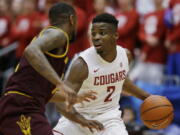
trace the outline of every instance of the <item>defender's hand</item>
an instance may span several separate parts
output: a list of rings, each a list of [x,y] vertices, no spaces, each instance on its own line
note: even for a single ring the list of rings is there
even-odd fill
[[[76,94],[76,97],[69,97],[67,107],[67,111],[69,111],[75,103],[90,102],[91,100],[95,100],[96,98],[96,94],[98,93],[91,91],[84,93],[77,96]],[[75,98],[76,99],[71,99],[71,98]]]
[[[78,123],[81,125],[81,126],[89,128],[89,130],[93,133],[94,132],[93,129],[97,130],[98,131],[104,130],[104,128],[103,123],[102,125],[99,121],[93,120],[84,120]]]
[[[62,85],[59,85],[55,88],[58,89],[60,94],[64,99],[67,105],[67,109],[66,107],[67,111],[69,111],[71,109],[74,104],[84,102],[82,101],[90,102],[90,100],[95,100],[96,98],[96,92],[91,91],[86,93],[84,93],[78,96],[75,92],[75,91],[71,89],[71,88],[64,84],[60,84]]]

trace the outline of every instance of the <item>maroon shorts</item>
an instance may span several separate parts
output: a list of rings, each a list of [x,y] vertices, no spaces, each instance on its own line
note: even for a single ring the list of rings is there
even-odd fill
[[[52,129],[45,116],[43,111],[41,111],[41,107],[40,109],[37,104],[34,100],[24,96],[16,94],[11,94],[1,97],[0,102],[0,133],[3,135],[53,135],[52,130]]]

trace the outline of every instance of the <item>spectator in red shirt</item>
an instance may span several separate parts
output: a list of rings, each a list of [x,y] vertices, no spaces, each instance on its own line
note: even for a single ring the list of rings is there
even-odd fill
[[[116,17],[119,21],[118,28],[119,38],[117,42],[120,45],[125,48],[126,48],[131,51],[132,55],[134,52],[134,50],[136,43],[137,36],[136,38],[138,28],[139,16],[136,10],[133,5],[133,0],[117,0],[118,6],[119,4],[119,9],[116,15],[115,15]]]
[[[172,14],[172,20],[171,20],[173,27],[169,29],[168,30],[168,31],[165,44],[169,51],[167,66],[167,74],[170,75],[175,75],[180,77],[180,0],[171,0],[170,3],[169,8],[170,6],[170,11]]]
[[[89,46],[87,36],[87,16],[85,12],[80,8],[76,6],[73,0],[61,0],[59,1],[67,2],[69,4],[73,5],[74,8],[76,12],[78,20],[77,23],[77,27],[76,40],[74,42],[73,41],[69,47],[69,49],[68,56],[70,60],[74,57],[74,55],[88,48]]]
[[[18,60],[21,56],[25,48],[36,34],[39,32],[39,15],[36,11],[36,1],[34,0],[25,0],[23,1],[22,2],[22,12],[17,18],[15,21],[15,22],[11,31],[11,35],[13,39],[18,41],[19,45],[16,51],[16,56]]]
[[[7,47],[5,46],[9,45],[10,41],[10,33],[11,23],[11,19],[8,14],[8,6],[5,0],[0,0],[0,48]]]
[[[74,4],[78,7],[82,9],[86,14],[87,16],[91,16],[92,15],[94,10],[92,9],[94,9],[93,6],[93,2],[97,0],[74,0]]]
[[[137,79],[151,83],[157,84],[161,84],[162,81],[164,76],[164,69],[166,61],[166,57],[167,51],[164,45],[165,36],[166,32],[166,28],[164,22],[164,16],[165,10],[163,9],[162,2],[164,0],[154,0],[156,11],[146,14],[140,27],[139,33],[139,37],[142,43],[142,50],[140,58],[141,62],[142,63],[137,64],[137,65],[131,73],[131,78],[134,80],[139,80]]]
[[[76,39],[70,46],[69,54],[68,55],[70,59],[77,53],[78,53],[88,48],[89,47],[88,43],[87,34],[87,17],[84,11],[77,7],[75,7],[75,8],[77,15],[79,22],[78,20],[77,27],[77,35]]]

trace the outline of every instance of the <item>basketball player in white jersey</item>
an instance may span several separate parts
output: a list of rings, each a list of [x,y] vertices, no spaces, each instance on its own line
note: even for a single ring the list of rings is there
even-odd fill
[[[121,113],[119,104],[120,96],[122,90],[138,98],[143,100],[149,96],[149,94],[135,86],[131,81],[127,79],[127,75],[129,68],[129,59],[128,61],[129,54],[125,49],[121,47],[116,45],[116,41],[118,37],[117,30],[118,21],[110,14],[105,13],[97,16],[93,19],[92,24],[92,28],[91,32],[92,36],[92,41],[94,46],[88,49],[83,52],[73,61],[69,71],[65,79],[65,83],[69,86],[73,88],[79,94],[89,91],[95,91],[97,94],[97,99],[88,103],[80,104],[75,105],[73,111],[77,110],[77,114],[82,118],[74,120],[76,118],[71,116],[72,110],[69,112],[63,112],[63,106],[62,104],[58,107],[61,113],[65,115],[68,118],[62,117],[54,129],[54,134],[57,135],[128,135],[127,131],[121,118]],[[90,122],[88,126],[87,126],[86,119],[95,120]],[[83,126],[84,126],[89,128],[84,128]]]

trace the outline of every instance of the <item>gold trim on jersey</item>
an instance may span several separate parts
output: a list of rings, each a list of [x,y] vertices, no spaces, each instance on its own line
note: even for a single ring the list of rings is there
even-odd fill
[[[46,52],[44,53],[52,57],[59,58],[64,58],[62,57],[66,56],[67,52],[68,54],[69,46],[69,38],[68,34],[61,29],[57,27],[53,26],[49,26],[45,28],[40,32],[39,36],[42,36],[43,33],[46,29],[51,28],[57,29],[64,33],[64,35],[65,35],[67,39],[67,43],[65,52],[64,53],[60,55],[56,55],[49,52]],[[36,37],[35,37],[31,40],[33,41],[38,38]]]
[[[69,38],[68,34],[61,29],[57,27],[53,26],[49,26],[47,27],[40,32],[39,36],[42,36],[42,34],[46,29],[51,28],[61,30],[59,31],[63,32],[67,39],[67,43],[65,52],[64,53],[60,55],[56,55],[49,52],[45,52],[46,54],[52,57],[59,58],[64,58],[62,57],[66,56],[67,52],[68,54],[69,46]]]
[[[59,88],[54,88],[51,93],[51,94],[55,94],[58,89]]]
[[[69,60],[69,58],[67,56],[64,60],[64,63],[67,64]]]
[[[33,98],[33,97],[24,93],[17,91],[9,91],[4,94],[5,95],[14,94],[18,94],[29,98]]]
[[[31,124],[30,126],[31,117],[26,117],[22,114],[20,117],[19,121],[18,121],[15,123],[19,125],[17,126],[19,126],[21,130],[24,135],[31,135]]]
[[[14,72],[17,72],[19,68],[20,64],[19,62],[16,67]]]

